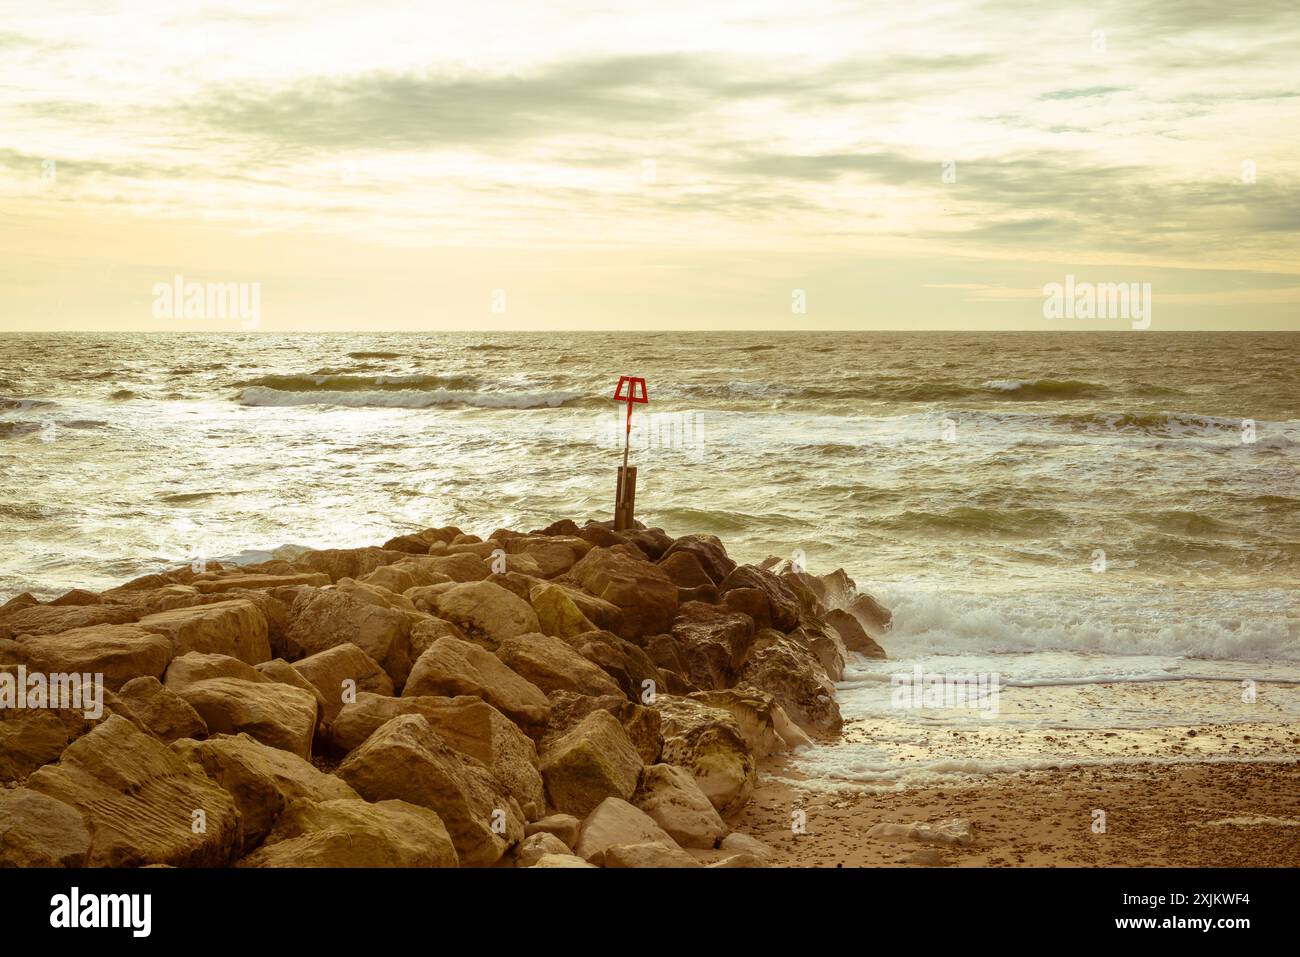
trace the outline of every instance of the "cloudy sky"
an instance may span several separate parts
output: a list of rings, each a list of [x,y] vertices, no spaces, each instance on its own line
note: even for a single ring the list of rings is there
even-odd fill
[[[154,318],[154,284],[174,281],[260,283],[261,329],[630,328],[1128,328],[1127,321],[1043,319],[1043,285],[1062,281],[1152,283],[1152,328],[1300,329],[1300,10],[1294,0],[1132,0],[870,3],[817,0],[620,3],[553,0],[543,2],[80,2],[0,3],[0,330],[74,328],[235,329],[236,321]]]

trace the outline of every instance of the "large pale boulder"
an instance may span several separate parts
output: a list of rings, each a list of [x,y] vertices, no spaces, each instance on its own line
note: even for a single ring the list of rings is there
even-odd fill
[[[421,714],[444,741],[460,752],[481,762],[517,801],[528,820],[540,817],[545,807],[543,783],[538,767],[537,747],[517,726],[498,710],[477,697],[467,696],[452,698],[430,696],[393,698],[362,692],[355,703],[345,706],[330,728],[330,744],[338,751],[346,754],[358,747],[377,729],[401,714]]]
[[[459,753],[443,741],[423,716],[413,714],[396,717],[377,730],[340,765],[337,773],[368,800],[400,799],[432,809],[444,821],[463,866],[491,865],[524,836],[522,814],[516,801],[480,762]]]
[[[581,819],[569,814],[555,813],[527,824],[525,832],[528,837],[540,833],[545,833],[555,836],[565,845],[566,849],[571,849],[576,843],[581,826]]]
[[[646,814],[627,801],[611,796],[601,802],[584,820],[574,852],[578,856],[592,864],[602,867],[608,849],[615,846],[648,843],[660,843],[668,847],[676,847],[675,840]]]
[[[604,857],[604,867],[612,869],[623,868],[697,868],[702,866],[699,862],[679,847],[656,842],[643,842],[632,844],[614,845],[607,848]]]
[[[70,805],[42,793],[21,787],[14,789],[0,789],[0,868],[23,867],[83,867],[91,850],[90,834],[79,812]]]
[[[512,670],[548,694],[555,691],[565,691],[596,696],[606,694],[623,695],[619,685],[605,672],[559,638],[535,633],[502,640],[494,653]]]
[[[212,577],[201,576],[193,580],[190,586],[201,594],[217,594],[239,590],[258,590],[301,585],[320,587],[330,584],[331,580],[327,574],[313,572],[292,574],[274,574],[241,572],[237,571]]]
[[[128,623],[136,620],[140,615],[133,607],[123,604],[105,604],[60,606],[38,605],[20,606],[14,611],[0,619],[0,639],[22,636],[36,636],[54,634],[88,627]]]
[[[528,603],[507,589],[489,581],[477,581],[459,584],[440,594],[434,600],[434,610],[437,616],[453,623],[471,640],[493,649],[502,640],[515,636],[539,631],[540,627],[537,614]]]
[[[224,655],[191,652],[170,661],[162,682],[165,687],[178,694],[185,688],[198,682],[212,678],[224,677],[256,682],[268,680],[253,666],[236,658]]]
[[[535,863],[531,865],[531,869],[578,868],[594,868],[595,866],[572,854],[545,854]]]
[[[571,853],[571,848],[551,833],[545,832],[539,832],[525,838],[516,850],[515,859],[515,867],[531,867],[547,854],[560,855],[567,855]]]
[[[119,691],[119,698],[143,724],[163,741],[170,742],[183,738],[201,738],[207,735],[207,727],[204,721],[188,702],[174,691],[163,686],[154,676],[142,676],[126,683]]]
[[[662,695],[657,698],[655,706],[660,713],[663,724],[664,744],[661,760],[689,771],[702,791],[721,814],[728,815],[740,810],[748,801],[757,780],[755,759],[736,721],[729,712],[686,698]]]
[[[243,733],[236,735],[216,735],[206,741],[182,740],[173,743],[173,751],[231,793],[240,812],[243,832],[243,848],[252,849],[264,840],[287,805],[295,799],[308,799],[316,802],[345,798],[359,799],[359,795],[340,778],[320,771],[307,761],[282,749],[267,746]]]
[[[607,797],[631,798],[636,789],[643,762],[619,721],[606,711],[596,709],[565,734],[547,743],[542,755],[540,768],[551,805],[562,813],[585,816]]]
[[[683,847],[712,848],[727,834],[727,827],[709,799],[699,787],[691,773],[669,764],[656,764],[645,768],[638,788],[631,802],[650,817]]]
[[[254,682],[237,678],[218,677],[206,679],[187,686],[178,692],[204,720],[211,734],[238,734],[242,732],[271,747],[280,748],[303,758],[309,757],[313,735],[317,722],[317,702],[314,696],[298,688],[271,681]]]
[[[793,720],[807,732],[829,734],[838,732],[843,725],[836,699],[834,686],[813,654],[786,635],[770,630],[763,630],[756,639],[755,648],[741,670],[739,680],[771,694]]]
[[[538,568],[537,574],[541,577],[549,579],[569,571],[578,558],[574,548],[564,542],[543,536],[524,536],[507,541],[504,549],[512,555],[521,553],[529,555],[536,563]]]
[[[166,638],[132,624],[93,625],[55,634],[19,638],[18,642],[30,670],[48,673],[102,674],[105,686],[114,691],[133,678],[143,675],[158,677],[164,673],[172,656],[172,646]]]
[[[441,819],[433,810],[400,800],[386,800],[370,803],[353,797],[316,802],[298,799],[290,805],[263,846],[239,862],[240,867],[328,868],[341,867],[370,868],[405,867],[412,868],[457,867],[457,852]]]
[[[518,675],[488,650],[471,642],[446,637],[436,640],[416,663],[403,690],[403,697],[476,695],[496,708],[535,738],[544,727],[551,706],[543,692],[530,682]]]
[[[677,587],[659,567],[645,560],[643,553],[630,546],[594,547],[569,571],[569,576],[590,593],[618,607],[621,612],[620,622],[613,630],[622,637],[635,641],[643,636],[662,633],[670,627],[677,610],[678,602]]]
[[[364,577],[376,568],[409,558],[408,552],[372,547],[357,548],[310,550],[298,556],[294,563],[301,571],[325,573],[334,583],[344,578],[358,579]]]
[[[221,866],[229,862],[239,839],[239,816],[230,793],[191,767],[169,748],[122,717],[115,714],[66,748],[58,763],[40,768],[29,777],[26,787],[75,807],[90,833],[91,846],[84,863],[88,866],[128,867],[155,864],[179,866]]]
[[[323,718],[326,723],[333,721],[345,704],[361,691],[390,696],[394,694],[393,682],[381,666],[356,645],[347,642],[316,653],[293,663],[292,667],[318,691],[325,702],[325,712]]]
[[[549,583],[539,583],[530,590],[529,601],[537,615],[541,632],[547,635],[562,637],[567,637],[594,630],[595,626],[589,621],[566,591],[559,586]]]
[[[728,689],[690,693],[689,698],[729,712],[736,721],[739,728],[755,757],[760,758],[810,745],[813,741],[789,717],[770,694],[748,686],[741,686]]]
[[[406,612],[377,603],[368,596],[336,586],[328,589],[300,589],[291,606],[285,634],[286,656],[292,659],[304,657],[347,643],[355,645],[382,666],[397,687],[407,679],[411,666],[409,644],[411,621]]]
[[[606,711],[619,721],[633,746],[646,765],[658,762],[662,749],[663,741],[659,711],[651,707],[637,704],[620,695],[589,696],[561,691],[549,695],[551,709],[541,747],[544,752],[553,741],[566,734],[593,712],[599,710]]]
[[[191,652],[223,654],[255,665],[272,657],[268,637],[268,623],[262,611],[251,601],[245,598],[171,609],[143,617],[137,627],[165,637],[171,642],[174,657]]]

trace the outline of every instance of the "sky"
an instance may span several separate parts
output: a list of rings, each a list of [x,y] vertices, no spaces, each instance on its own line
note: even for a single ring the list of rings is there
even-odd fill
[[[1300,9],[1294,0],[1090,0],[1086,2],[677,2],[228,2],[135,0],[131,3],[0,0],[0,331],[80,329],[195,331],[527,329],[1130,329],[1128,316],[1045,317],[1048,284],[1122,283],[1150,295],[1149,329],[1300,329]],[[182,290],[234,283],[256,292],[256,317],[219,315],[213,302],[170,312],[162,297],[180,281]]]

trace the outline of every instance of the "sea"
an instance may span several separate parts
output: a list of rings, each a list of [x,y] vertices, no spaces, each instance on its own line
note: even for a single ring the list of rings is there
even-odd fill
[[[484,536],[497,527],[540,528],[562,517],[609,519],[624,446],[638,471],[637,517],[672,534],[714,533],[740,562],[787,557],[816,574],[840,568],[894,611],[884,662],[852,661],[840,689],[841,707],[862,743],[810,750],[802,759],[811,778],[877,788],[1099,756],[1090,752],[1012,754],[1009,746],[943,751],[936,729],[1021,725],[1043,738],[1051,728],[1168,729],[1204,723],[1300,725],[1300,333],[1180,333],[1148,331],[1098,333],[974,332],[675,333],[0,334],[0,601],[24,591],[49,599],[72,587],[103,589],[141,574],[200,559],[250,563],[303,548],[374,545],[405,531],[448,524]],[[890,677],[918,667],[941,674],[997,674],[1002,690],[999,715],[897,708]],[[644,378],[648,402],[629,405],[613,397],[621,376]],[[1294,761],[1300,742],[1263,756]]]

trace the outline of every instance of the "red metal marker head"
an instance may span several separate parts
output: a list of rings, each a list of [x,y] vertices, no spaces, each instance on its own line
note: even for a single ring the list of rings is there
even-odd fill
[[[613,399],[627,402],[630,406],[635,403],[641,404],[648,403],[648,393],[645,379],[631,376],[620,376]]]

